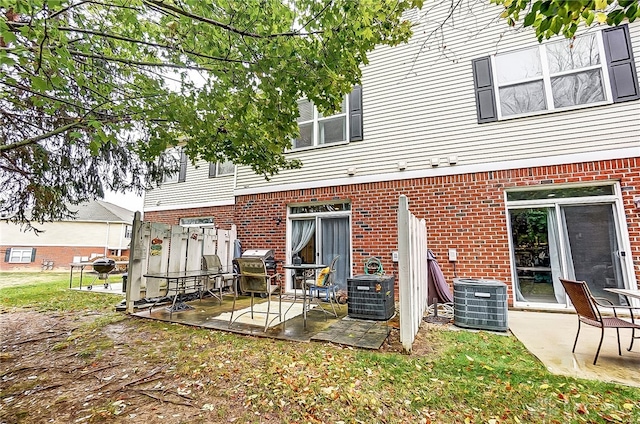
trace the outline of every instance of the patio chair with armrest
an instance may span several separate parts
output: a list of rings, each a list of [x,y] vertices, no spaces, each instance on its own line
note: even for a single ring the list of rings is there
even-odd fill
[[[640,330],[640,326],[634,322],[625,320],[618,317],[617,310],[623,309],[631,311],[628,306],[615,306],[608,299],[596,298],[592,295],[585,281],[576,281],[564,279],[559,279],[562,284],[574,307],[578,316],[578,328],[572,352],[575,352],[582,322],[601,329],[601,335],[600,340],[593,363],[595,365],[597,361],[603,340],[605,328],[615,328],[617,333],[618,349],[619,355],[622,355],[621,350],[619,328],[628,328],[634,330]],[[610,317],[603,316],[599,308],[608,308],[613,310],[614,316]],[[611,303],[610,305],[600,303],[604,301]]]
[[[219,256],[214,254],[215,255],[202,255],[202,269],[218,273],[215,277],[208,279],[205,290],[222,302],[223,290],[228,287],[231,289],[231,293],[235,295],[234,282],[236,275],[232,272],[227,272],[226,274],[221,262]],[[217,294],[213,292],[217,290]]]
[[[337,287],[335,282],[336,264],[341,255],[338,255],[333,258],[329,267],[323,268],[315,279],[313,277],[305,281],[306,288],[309,290],[310,297],[314,299],[319,307],[326,313],[328,313],[318,302],[317,298],[320,294],[321,290],[325,292],[325,299],[329,302],[335,317],[337,317],[337,313],[335,308],[334,303],[338,304],[338,309],[341,305],[337,302],[336,291]],[[313,296],[314,291],[317,296]]]
[[[240,292],[249,294],[251,298],[250,310],[236,315],[236,319],[234,320],[235,307],[237,296],[235,296],[229,323],[229,327],[241,316],[250,312],[252,320],[255,313],[266,313],[264,332],[268,329],[269,323],[278,317],[282,322],[282,310],[280,280],[280,274],[268,274],[266,268],[263,258],[238,258],[233,261],[237,266],[239,270],[239,284]],[[267,308],[266,312],[258,311],[254,311],[254,298],[256,294],[259,295],[265,295],[267,299]],[[271,312],[271,298],[277,291],[279,309],[277,314]],[[270,313],[273,317],[270,321]]]

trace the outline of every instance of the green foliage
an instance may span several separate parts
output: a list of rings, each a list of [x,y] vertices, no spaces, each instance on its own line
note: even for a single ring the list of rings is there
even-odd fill
[[[514,26],[520,22],[526,27],[534,27],[539,42],[561,33],[568,38],[573,37],[579,26],[583,24],[589,27],[595,23],[599,24],[618,25],[626,21],[632,22],[640,16],[640,8],[637,0],[499,0],[491,0],[491,2],[505,7],[501,17],[507,20],[508,25]]]
[[[411,33],[410,24],[401,20],[402,12],[422,3],[418,0],[351,1],[281,0],[222,0],[211,3],[197,0],[113,0],[102,2],[0,0],[0,73],[0,166],[3,171],[0,181],[0,212],[19,222],[54,219],[68,215],[67,205],[102,197],[105,190],[140,190],[162,182],[164,176],[177,170],[178,164],[164,153],[167,148],[181,143],[191,160],[226,161],[247,165],[267,178],[282,169],[301,166],[283,154],[297,134],[297,99],[308,96],[326,114],[338,108],[344,95],[360,80],[360,65],[367,62],[367,54],[378,44],[394,45],[408,40]]]

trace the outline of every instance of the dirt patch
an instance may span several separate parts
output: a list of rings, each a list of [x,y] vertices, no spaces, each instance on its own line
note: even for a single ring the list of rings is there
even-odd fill
[[[281,422],[280,418],[267,416],[253,417],[245,408],[246,394],[233,392],[233,387],[237,385],[233,373],[227,378],[195,374],[190,378],[177,374],[175,364],[167,356],[174,348],[173,341],[162,338],[162,326],[142,329],[142,320],[115,318],[115,322],[106,325],[95,322],[105,317],[99,313],[41,313],[29,311],[5,311],[0,317],[0,424],[32,423],[82,423],[139,421],[149,423],[164,423],[259,422],[264,423]],[[402,352],[397,325],[392,322],[390,335],[381,350],[387,352]],[[425,355],[431,352],[428,332],[420,330],[411,355]]]
[[[63,315],[32,312],[13,312],[1,314],[0,339],[0,378],[2,382],[0,413],[0,423],[83,423],[102,422],[108,419],[142,416],[147,423],[176,423],[191,421],[201,415],[201,407],[190,394],[190,389],[178,387],[169,370],[155,362],[146,360],[144,355],[137,356],[128,345],[132,338],[126,334],[130,329],[127,324],[118,323],[102,327],[91,336],[93,343],[76,343],[75,335],[81,325],[88,325],[99,316],[76,314]]]

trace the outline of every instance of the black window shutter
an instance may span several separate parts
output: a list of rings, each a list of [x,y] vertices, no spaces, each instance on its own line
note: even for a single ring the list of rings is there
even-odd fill
[[[626,24],[616,27],[610,28],[603,30],[603,39],[613,98],[614,103],[640,99],[640,94],[628,27]]]
[[[5,262],[9,262],[10,260],[11,250],[12,250],[11,248],[7,248],[5,254]]]
[[[35,261],[36,253],[36,248],[32,248],[31,257],[31,262],[34,262]]]
[[[178,182],[185,182],[186,180],[187,159],[187,156],[184,151],[181,152],[180,163],[180,168],[179,173]]]
[[[363,129],[362,96],[362,87],[358,85],[354,87],[353,91],[349,95],[349,110],[350,133],[349,141],[359,141],[363,140]]]
[[[211,178],[215,177],[216,175],[217,162],[209,162],[209,170],[208,177]]]
[[[497,121],[497,113],[490,57],[486,57],[472,60],[474,84],[477,110],[477,115],[478,123],[484,123]]]

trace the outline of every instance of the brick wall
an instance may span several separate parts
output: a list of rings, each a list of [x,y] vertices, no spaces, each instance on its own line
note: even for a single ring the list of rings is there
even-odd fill
[[[102,255],[104,252],[104,246],[9,246],[0,246],[0,269],[3,271],[43,271],[43,261],[53,261],[53,271],[64,271],[69,270],[69,263],[73,262],[75,256],[89,256],[95,253]],[[36,254],[34,262],[28,263],[9,263],[4,261],[7,248],[18,248],[23,247],[28,248],[32,247],[36,248]],[[122,251],[122,256],[128,256],[128,250]]]
[[[235,208],[232,204],[231,206],[210,207],[187,209],[182,209],[163,211],[155,211],[145,212],[144,219],[146,221],[170,224],[171,225],[178,225],[180,218],[214,216],[215,220],[215,225],[220,228],[229,230],[235,222],[234,218]]]
[[[288,203],[299,202],[350,200],[352,208],[352,245],[353,275],[363,273],[365,260],[372,256],[380,257],[386,273],[397,273],[397,266],[391,261],[391,252],[397,249],[397,210],[398,198],[402,193],[408,197],[411,213],[426,220],[429,247],[436,255],[448,282],[454,279],[454,265],[448,261],[448,247],[457,249],[456,275],[460,277],[498,279],[507,283],[511,292],[510,257],[505,213],[504,188],[612,180],[620,181],[636,276],[640,281],[640,210],[633,205],[633,196],[640,196],[640,158],[626,159],[480,173],[351,185],[241,196],[236,199],[236,206],[146,213],[144,219],[176,224],[181,217],[215,215],[217,225],[223,227],[235,222],[244,249],[259,248],[273,248],[278,259],[285,259],[286,213]],[[277,218],[283,218],[279,225]]]

